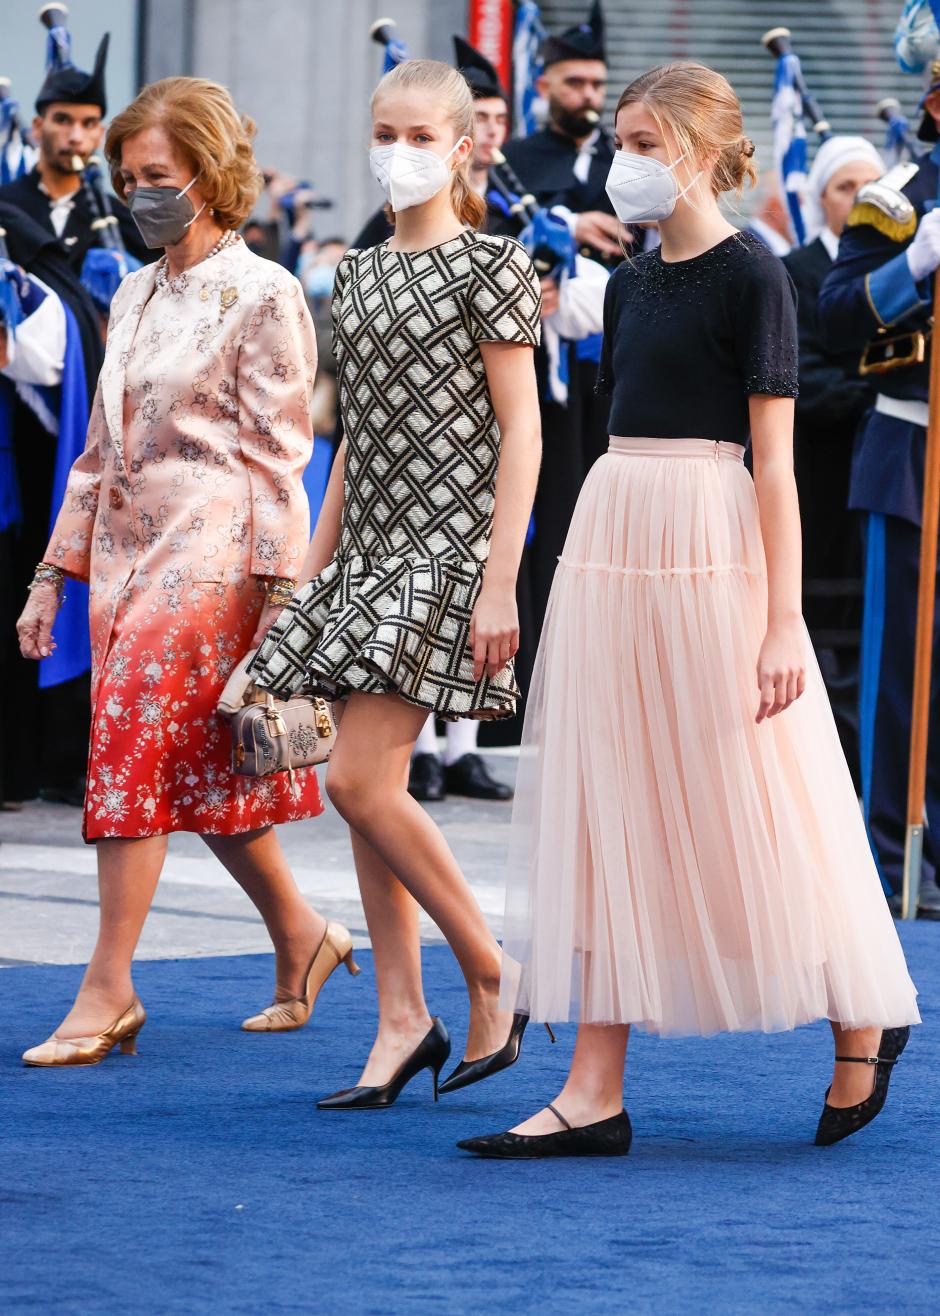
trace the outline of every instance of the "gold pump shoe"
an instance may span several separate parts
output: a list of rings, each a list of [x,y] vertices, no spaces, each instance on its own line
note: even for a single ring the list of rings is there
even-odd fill
[[[342,924],[328,921],[324,935],[307,972],[305,995],[280,1002],[274,1002],[260,1013],[244,1020],[241,1026],[244,1031],[269,1032],[289,1031],[301,1028],[308,1022],[320,990],[340,963],[345,963],[350,975],[357,976],[361,971],[353,959],[351,934]]]
[[[54,1034],[45,1042],[24,1052],[22,1058],[23,1064],[40,1067],[73,1066],[90,1066],[100,1063],[115,1045],[120,1045],[121,1054],[136,1055],[136,1037],[146,1021],[146,1013],[139,999],[135,997],[130,1006],[101,1034],[63,1039]]]

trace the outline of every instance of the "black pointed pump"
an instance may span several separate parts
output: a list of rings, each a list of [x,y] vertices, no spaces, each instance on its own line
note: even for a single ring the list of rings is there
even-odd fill
[[[434,1101],[438,1099],[440,1072],[450,1055],[451,1045],[448,1031],[440,1018],[434,1016],[431,1028],[409,1057],[407,1057],[393,1077],[382,1086],[359,1086],[337,1092],[318,1101],[317,1108],[327,1110],[342,1110],[386,1108],[394,1104],[404,1087],[423,1069],[431,1069],[434,1083]]]
[[[507,1042],[503,1047],[487,1056],[471,1061],[461,1061],[453,1071],[440,1085],[440,1093],[446,1094],[480,1081],[493,1075],[515,1064],[520,1055],[523,1036],[530,1017],[523,1013],[515,1013]],[[544,1024],[553,1044],[556,1039],[549,1024]]]

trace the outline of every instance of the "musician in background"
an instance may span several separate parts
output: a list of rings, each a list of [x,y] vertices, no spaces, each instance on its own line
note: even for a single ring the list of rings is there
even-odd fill
[[[852,462],[848,505],[865,513],[865,567],[859,714],[862,796],[869,837],[882,879],[894,909],[900,906],[906,826],[906,803],[928,398],[933,273],[940,264],[940,208],[936,204],[940,179],[940,61],[933,61],[918,136],[931,146],[919,162],[896,166],[881,180],[861,188],[840,239],[836,261],[823,284],[817,310],[822,346],[834,353],[855,351],[876,390],[875,401],[858,430]],[[940,891],[937,884],[940,840],[940,683],[935,682],[931,700],[925,808],[927,815],[918,916],[940,919]],[[935,631],[934,664],[940,662]]]
[[[60,617],[57,654],[44,672],[21,656],[13,624],[22,607],[35,563],[44,550],[59,482],[84,444],[89,402],[94,392],[103,355],[97,312],[55,237],[16,207],[0,202],[0,221],[10,259],[30,278],[30,289],[12,350],[6,333],[0,332],[0,527],[0,675],[5,696],[0,705],[0,801],[8,808],[38,796],[50,802],[82,804],[89,728],[89,650],[87,634],[87,603],[78,586],[71,588]]]
[[[541,277],[543,320],[542,346],[536,353],[543,441],[543,457],[534,509],[533,533],[520,579],[520,591],[528,580],[529,606],[519,610],[531,618],[517,666],[517,678],[525,694],[554,574],[581,486],[592,465],[608,449],[608,399],[595,394],[595,381],[600,354],[603,300],[607,271],[624,259],[619,238],[632,242],[635,232],[619,224],[605,189],[614,151],[613,138],[601,122],[607,82],[603,13],[596,0],[585,23],[548,37],[539,52],[544,66],[535,88],[549,108],[546,126],[527,137],[508,141],[505,156],[527,193],[569,227],[577,257],[577,280],[561,275]],[[482,729],[483,740],[519,739],[522,710],[514,720]],[[578,300],[580,313],[573,318],[565,314]],[[519,222],[498,231],[520,234]]]
[[[583,255],[617,263],[623,258],[618,235],[622,232],[605,189],[614,150],[612,136],[601,124],[607,84],[607,68],[601,0],[595,0],[587,22],[547,38],[540,51],[543,67],[535,88],[548,107],[548,119],[544,128],[526,137],[515,138],[506,145],[505,156],[540,206],[550,207],[565,217]]]
[[[32,126],[40,157],[32,171],[0,188],[0,200],[16,206],[62,241],[73,270],[80,276],[87,251],[99,242],[93,226],[97,213],[75,166],[79,161],[83,170],[103,140],[106,101],[104,75],[109,37],[106,33],[99,45],[93,70],[90,74],[72,66],[50,68],[36,101],[36,114]],[[114,200],[112,205],[127,251],[141,260],[153,260],[155,255],[144,246],[125,206]]]
[[[821,286],[836,257],[841,234],[859,188],[884,174],[884,163],[872,143],[860,136],[832,136],[820,144],[808,176],[804,205],[808,233],[816,235],[807,245],[795,248],[783,259],[798,292],[799,370],[800,392],[797,400],[794,457],[803,527],[803,584],[804,614],[827,688],[846,758],[856,785],[860,789],[858,741],[858,659],[861,619],[861,544],[856,513],[848,511],[849,481],[853,443],[858,424],[876,397],[870,379],[858,376],[858,350],[831,350],[822,342],[817,324],[817,302]]]

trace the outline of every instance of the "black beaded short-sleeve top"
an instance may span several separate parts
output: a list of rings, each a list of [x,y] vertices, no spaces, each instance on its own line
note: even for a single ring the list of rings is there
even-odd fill
[[[621,437],[703,438],[747,445],[749,437],[748,397],[753,394],[796,397],[798,360],[795,288],[782,262],[754,236],[737,232],[695,258],[677,262],[664,261],[658,249],[628,259],[612,274],[605,295],[603,348],[596,389],[611,396],[609,433]]]

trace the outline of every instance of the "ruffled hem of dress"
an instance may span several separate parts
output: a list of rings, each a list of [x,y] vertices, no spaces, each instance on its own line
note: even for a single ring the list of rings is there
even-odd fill
[[[474,680],[469,623],[481,587],[484,563],[462,559],[349,556],[333,559],[319,576],[301,588],[267,634],[250,669],[255,683],[283,699],[302,692],[338,699],[353,692],[392,693],[447,720],[495,720],[514,715],[518,691],[511,664],[492,679]]]

